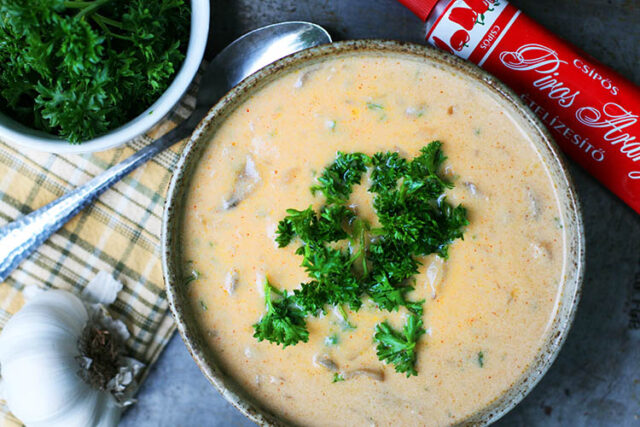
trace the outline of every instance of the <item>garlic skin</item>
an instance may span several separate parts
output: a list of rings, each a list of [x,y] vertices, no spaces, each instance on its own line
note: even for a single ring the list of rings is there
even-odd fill
[[[94,303],[101,297],[89,298],[90,304],[68,292],[59,290],[39,291],[20,311],[10,319],[0,334],[0,390],[12,413],[29,427],[116,426],[120,418],[123,406],[132,402],[130,398],[136,386],[133,380],[143,365],[133,359],[124,358],[118,374],[110,383],[115,383],[107,390],[98,390],[80,377],[79,372],[91,365],[91,359],[80,353],[79,340],[86,326],[98,318],[102,324],[116,325],[110,332],[123,340],[129,336],[123,324],[108,317],[103,306]],[[94,281],[104,284],[106,277],[98,275]],[[106,292],[109,299],[115,299],[116,292]],[[120,335],[123,328],[126,336]]]

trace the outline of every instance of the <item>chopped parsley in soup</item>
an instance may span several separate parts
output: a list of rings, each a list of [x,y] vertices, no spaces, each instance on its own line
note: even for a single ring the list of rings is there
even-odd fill
[[[439,426],[459,423],[496,401],[526,374],[548,336],[563,285],[565,236],[556,188],[533,142],[517,120],[506,111],[501,100],[474,81],[418,59],[362,53],[330,59],[291,72],[267,84],[228,116],[208,144],[189,186],[183,230],[184,259],[193,275],[186,280],[189,298],[221,368],[264,407],[289,422],[300,425]]]

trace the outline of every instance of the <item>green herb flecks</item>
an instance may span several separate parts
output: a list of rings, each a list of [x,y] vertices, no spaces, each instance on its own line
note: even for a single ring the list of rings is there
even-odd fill
[[[345,381],[345,379],[343,375],[339,373],[334,373],[333,380],[332,378],[332,383],[335,383]]]
[[[336,334],[334,334],[325,338],[324,342],[326,346],[331,346],[338,345],[340,341],[339,338],[340,337]]]
[[[341,319],[341,323],[343,331],[348,331],[357,329],[356,328],[356,326],[351,323],[343,306],[338,304],[337,309],[340,314]]]
[[[480,367],[484,367],[484,360],[485,356],[483,351],[479,351],[477,354],[477,362]]]
[[[127,122],[144,111],[164,92],[179,69],[184,59],[188,40],[190,23],[190,7],[182,0],[159,0],[150,2],[143,0],[90,0],[76,1],[54,0],[7,0],[0,3],[0,111],[29,127],[55,134],[76,143],[98,136]]]
[[[311,190],[324,194],[325,203],[318,212],[311,206],[304,210],[288,209],[287,214],[278,224],[276,241],[280,248],[295,242],[299,245],[295,253],[303,258],[301,264],[311,279],[294,290],[292,295],[280,294],[281,299],[274,302],[266,291],[267,313],[256,326],[256,338],[291,345],[308,338],[304,317],[326,313],[328,307],[335,307],[343,322],[351,328],[355,327],[348,321],[345,306],[356,312],[361,308],[364,296],[368,296],[377,308],[393,312],[405,307],[409,314],[403,333],[395,331],[385,322],[378,325],[374,336],[380,360],[394,364],[398,372],[415,375],[416,342],[425,331],[422,322],[424,300],[416,301],[410,299],[409,294],[414,289],[411,283],[421,264],[421,258],[434,253],[447,260],[449,246],[455,239],[462,238],[464,227],[468,224],[465,207],[451,205],[446,200],[445,191],[454,186],[438,173],[446,158],[442,152],[440,142],[434,141],[420,151],[420,155],[409,161],[392,152],[379,152],[370,157],[361,153],[338,153],[335,161],[324,170]],[[362,177],[368,169],[370,173],[369,192],[373,193],[373,203],[380,225],[374,228],[363,218],[358,217],[348,206],[353,187],[361,183]]]
[[[416,344],[419,339],[425,332],[421,318],[416,315],[409,316],[402,332],[395,331],[386,321],[376,326],[376,333],[373,338],[377,341],[377,354],[379,359],[388,363],[392,363],[395,367],[396,372],[402,373],[406,373],[406,376],[417,375],[415,368],[415,364],[417,356],[416,349]]]
[[[201,275],[199,271],[193,267],[193,261],[188,261],[187,264],[191,270],[188,275],[184,278],[184,285],[187,286],[191,284],[194,281],[200,278]]]
[[[556,228],[559,229],[563,229],[563,225],[561,219],[559,217],[555,217],[553,218]]]

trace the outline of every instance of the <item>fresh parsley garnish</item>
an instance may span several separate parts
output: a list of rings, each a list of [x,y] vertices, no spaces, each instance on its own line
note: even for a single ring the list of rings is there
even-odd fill
[[[277,302],[273,302],[266,291],[267,313],[256,327],[256,338],[289,345],[308,340],[308,334],[304,322],[304,316],[316,316],[326,312],[327,305],[336,307],[349,325],[344,305],[357,312],[362,306],[362,299],[366,294],[381,309],[393,312],[404,306],[410,314],[403,334],[392,329],[385,321],[377,326],[374,338],[378,345],[378,358],[395,365],[396,371],[415,375],[415,344],[424,331],[421,319],[424,301],[411,301],[407,295],[414,290],[410,280],[418,273],[421,257],[434,253],[446,259],[449,245],[456,239],[463,237],[463,229],[468,224],[465,207],[451,205],[446,201],[445,190],[454,186],[437,173],[445,159],[440,141],[435,141],[422,148],[420,155],[409,161],[394,152],[379,152],[370,157],[361,153],[338,153],[335,161],[324,170],[311,190],[325,195],[325,203],[317,213],[311,206],[304,210],[287,209],[287,215],[278,224],[276,241],[281,248],[295,242],[300,243],[295,253],[302,257],[301,265],[309,275],[310,281],[303,283],[289,296],[285,291]],[[380,225],[374,228],[347,206],[354,186],[360,184],[364,173],[370,169],[369,190],[373,195],[373,203]],[[279,330],[273,325],[276,320],[282,325]]]
[[[377,354],[379,359],[388,363],[394,364],[396,372],[402,373],[406,373],[406,376],[417,375],[415,368],[415,364],[417,356],[416,351],[416,345],[418,340],[425,332],[423,325],[422,319],[416,315],[410,315],[404,327],[402,333],[395,330],[385,321],[376,326],[376,331],[374,338],[377,342]]]
[[[353,185],[360,184],[362,175],[366,170],[366,166],[369,160],[367,156],[361,153],[354,153],[346,154],[338,151],[336,159],[333,164],[326,168],[322,174],[318,179],[319,184],[310,188],[313,194],[319,191],[323,193],[329,203],[345,203],[351,194]]]
[[[407,161],[396,152],[388,152],[384,153],[377,153],[372,156],[371,161],[372,170],[371,173],[371,183],[370,191],[375,192],[380,192],[386,190],[394,189],[397,185],[398,180],[406,174],[408,168]]]
[[[184,60],[190,28],[190,7],[182,0],[2,0],[0,6],[0,111],[29,127],[58,135],[74,143],[89,139],[122,125],[141,113],[165,91]]]
[[[404,306],[414,313],[422,315],[422,307],[424,300],[416,302],[407,301],[405,295],[414,289],[412,286],[407,286],[394,285],[390,282],[386,273],[381,273],[373,278],[372,284],[367,289],[367,293],[373,300],[377,304],[382,308],[388,311],[396,311],[400,306]]]
[[[267,279],[264,286],[265,302],[268,311],[257,323],[253,325],[255,331],[254,336],[259,341],[267,340],[273,343],[280,344],[285,348],[289,345],[296,345],[299,341],[308,342],[308,332],[303,312],[295,305],[292,296],[285,291],[280,291],[271,286]],[[276,294],[280,298],[274,300],[272,293]]]
[[[299,211],[294,209],[287,209],[287,216],[278,224],[276,241],[280,247],[284,247],[288,245],[294,237],[298,236],[305,243],[338,241],[346,238],[347,234],[342,225],[348,223],[355,217],[354,213],[342,205],[331,205],[323,208],[318,216],[311,206],[303,211]]]
[[[446,158],[441,152],[441,143],[436,141],[423,148],[420,155],[401,169],[405,172],[402,176],[402,181],[395,185],[388,185],[392,177],[396,182],[399,168],[397,161],[386,162],[377,166],[374,185],[382,187],[381,191],[377,191],[373,203],[384,232],[385,238],[377,242],[371,250],[375,255],[374,261],[382,264],[382,270],[393,271],[400,281],[415,274],[416,265],[410,260],[402,262],[402,255],[423,256],[435,253],[446,259],[448,246],[455,238],[462,238],[463,228],[468,224],[465,207],[460,206],[454,207],[446,201],[444,190],[453,186],[438,175],[437,171]]]

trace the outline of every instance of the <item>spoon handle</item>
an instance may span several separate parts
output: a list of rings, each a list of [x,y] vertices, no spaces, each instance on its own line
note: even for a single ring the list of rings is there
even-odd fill
[[[132,171],[152,157],[190,134],[197,123],[197,113],[193,115],[171,131],[123,161],[106,170],[81,186],[48,204],[7,224],[0,228],[0,283],[4,281],[23,259],[29,255],[79,212],[90,204],[100,195]]]

